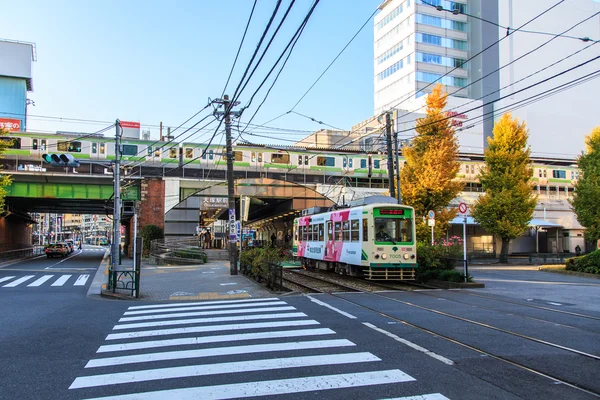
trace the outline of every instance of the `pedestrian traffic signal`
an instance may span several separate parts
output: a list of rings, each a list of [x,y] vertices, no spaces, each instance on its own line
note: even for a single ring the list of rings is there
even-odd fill
[[[54,166],[69,167],[79,167],[81,163],[70,154],[43,154],[43,160],[48,163]]]

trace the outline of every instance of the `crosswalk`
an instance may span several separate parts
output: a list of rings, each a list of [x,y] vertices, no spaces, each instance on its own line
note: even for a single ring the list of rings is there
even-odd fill
[[[20,286],[25,287],[32,287],[48,286],[53,287],[74,286],[76,287],[81,286],[85,286],[90,276],[89,274],[62,274],[58,275],[52,274],[45,274],[41,276],[37,275],[27,275],[18,277],[16,276],[8,276],[0,277],[0,288],[12,288]]]
[[[227,399],[326,391],[385,385],[396,385],[416,380],[399,369],[378,367],[382,360],[379,356],[357,348],[356,344],[333,331],[278,298],[268,298],[133,306],[128,308],[97,351],[97,356],[84,365],[87,372],[75,378],[69,388],[80,398],[99,399]],[[438,393],[399,397],[395,399],[449,400]]]

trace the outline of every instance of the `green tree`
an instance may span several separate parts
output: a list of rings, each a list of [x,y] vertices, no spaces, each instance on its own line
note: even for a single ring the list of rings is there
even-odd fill
[[[0,212],[1,214],[4,208],[6,191],[3,188],[11,183],[11,179],[9,175],[0,175]],[[0,140],[0,158],[7,148],[11,145],[11,141]],[[4,129],[0,129],[0,137],[8,135],[8,131]]]
[[[459,170],[458,153],[459,146],[451,121],[444,110],[447,102],[447,94],[442,92],[442,85],[438,84],[426,98],[426,116],[417,120],[416,129],[417,134],[409,147],[404,148],[403,152],[406,162],[400,173],[402,198],[404,203],[415,208],[417,236],[420,241],[430,240],[431,230],[423,220],[429,210],[436,212],[435,238],[443,237],[449,226],[449,221],[456,216],[456,210],[447,208],[451,200],[455,198],[463,187],[463,184],[455,179]]]
[[[582,153],[578,159],[578,166],[582,173],[579,180],[575,185],[575,190],[573,198],[570,202],[579,222],[586,228],[585,237],[587,240],[594,241],[600,239],[600,209],[598,206],[598,200],[600,197],[600,126],[593,129],[590,135],[586,136],[585,140],[586,146],[586,152]]]
[[[523,233],[531,219],[538,198],[533,192],[531,186],[532,170],[530,166],[530,150],[527,144],[528,134],[525,123],[513,118],[507,112],[496,123],[493,130],[493,137],[488,139],[488,147],[484,152],[486,165],[480,173],[479,179],[485,192],[476,202],[472,211],[473,216],[483,228],[502,239],[502,245],[500,255],[500,262],[507,262],[510,241]]]
[[[143,254],[149,254],[151,247],[151,240],[162,239],[164,238],[164,234],[163,230],[159,227],[155,225],[150,224],[141,228],[140,233],[141,238],[142,236],[143,242]]]

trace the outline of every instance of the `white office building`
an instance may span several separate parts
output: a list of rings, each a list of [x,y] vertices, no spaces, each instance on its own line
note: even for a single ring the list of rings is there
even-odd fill
[[[461,118],[454,118],[462,151],[483,151],[486,137],[492,135],[493,121],[506,111],[526,121],[530,131],[530,143],[533,154],[574,157],[584,148],[584,138],[600,121],[595,98],[600,89],[600,80],[594,79],[600,61],[592,59],[600,54],[600,45],[594,41],[600,39],[600,2],[592,0],[466,0],[458,1],[436,0],[388,0],[380,5],[380,11],[374,21],[374,113],[378,114],[385,110],[399,110],[397,128],[401,136],[410,137],[415,118],[423,114],[423,95],[431,91],[431,82],[440,82],[450,95],[447,108]],[[562,91],[569,82],[581,84]],[[553,34],[563,34],[555,38]]]

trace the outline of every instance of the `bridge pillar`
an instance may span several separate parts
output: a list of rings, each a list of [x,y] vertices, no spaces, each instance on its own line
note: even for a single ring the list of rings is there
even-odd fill
[[[138,229],[140,229],[147,225],[155,225],[164,230],[165,202],[165,184],[162,178],[153,178],[143,180],[141,184],[141,196],[139,216]]]
[[[0,249],[5,248],[7,249],[23,247],[27,247],[32,245],[32,229],[29,222],[13,215],[9,215],[5,217],[0,217]]]

